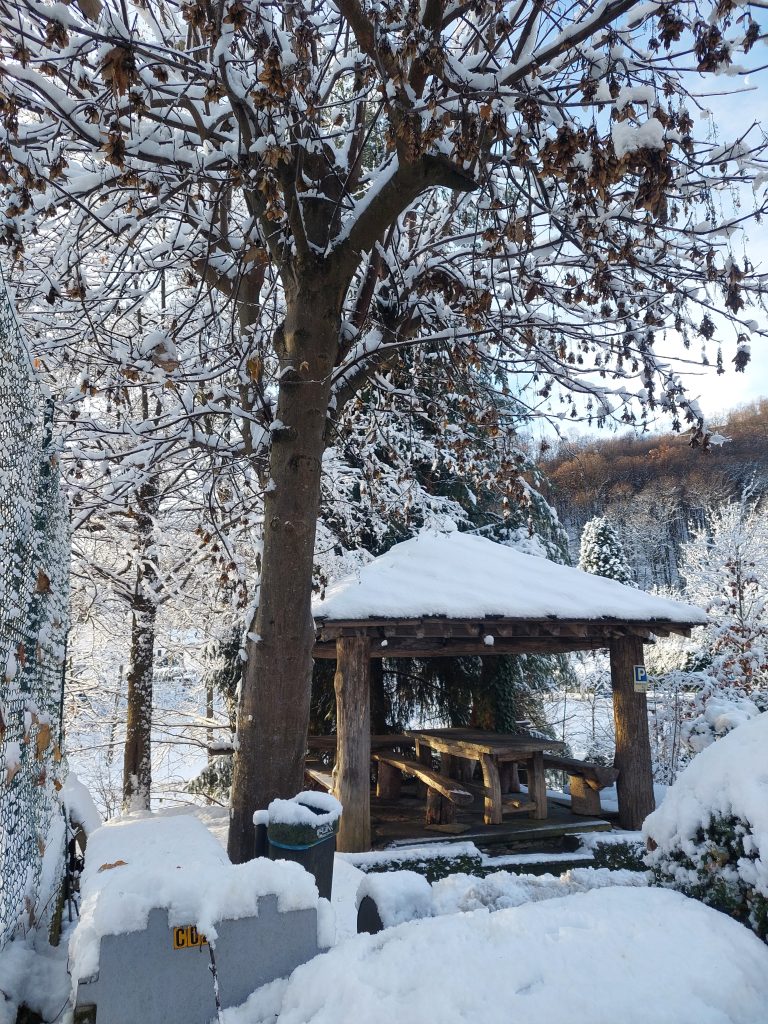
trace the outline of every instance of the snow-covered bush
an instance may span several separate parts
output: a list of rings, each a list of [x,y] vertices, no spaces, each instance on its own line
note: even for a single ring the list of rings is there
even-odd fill
[[[739,726],[697,755],[671,788],[661,806],[646,819],[642,830],[651,849],[645,860],[659,885],[676,889],[730,915],[750,927],[762,938],[768,940],[768,713],[764,713]]]
[[[473,843],[436,844],[412,850],[388,850],[355,854],[342,854],[344,859],[366,874],[381,873],[404,872],[416,873],[423,876],[431,883],[454,874],[479,875],[483,873],[483,861],[481,853]]]
[[[754,702],[737,691],[731,692],[712,681],[708,681],[705,685],[695,693],[692,706],[692,716],[682,722],[682,737],[692,754],[697,754],[718,739],[722,738],[738,726],[760,714],[760,710]]]

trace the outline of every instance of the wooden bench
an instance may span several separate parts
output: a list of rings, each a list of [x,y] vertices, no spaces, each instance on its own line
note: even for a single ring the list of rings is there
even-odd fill
[[[436,772],[420,762],[394,754],[375,752],[370,756],[378,763],[377,797],[395,799],[399,798],[402,773],[414,776],[427,786],[426,817],[426,825],[449,824],[455,823],[456,813],[456,805],[465,805],[473,802],[473,794],[462,788],[458,782]]]
[[[318,789],[321,789],[333,795],[334,785],[334,779],[331,773],[309,766],[305,766],[305,776],[307,783]]]
[[[614,784],[619,774],[617,769],[556,755],[543,754],[545,768],[561,770],[568,774],[571,799],[571,809],[574,814],[588,816],[599,816],[602,812],[599,791]]]

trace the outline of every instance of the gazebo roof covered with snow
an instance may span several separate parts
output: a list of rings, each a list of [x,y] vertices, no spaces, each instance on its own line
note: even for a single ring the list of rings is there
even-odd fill
[[[654,806],[645,693],[635,692],[634,667],[643,665],[643,643],[673,632],[687,635],[692,627],[707,623],[702,609],[664,598],[469,534],[454,532],[442,534],[427,533],[397,545],[356,572],[333,583],[311,606],[316,624],[315,657],[336,659],[337,731],[337,795],[346,809],[339,841],[341,849],[368,849],[370,837],[370,798],[366,787],[355,786],[354,779],[367,779],[370,754],[369,662],[371,658],[457,657],[470,655],[555,654],[581,650],[610,649],[613,688],[620,824],[635,829]]]

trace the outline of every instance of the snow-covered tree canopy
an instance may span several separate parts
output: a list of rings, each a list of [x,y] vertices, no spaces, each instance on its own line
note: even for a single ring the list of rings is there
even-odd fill
[[[713,196],[762,172],[761,139],[755,134],[715,147],[694,136],[695,101],[687,95],[696,71],[727,71],[759,33],[747,9],[729,4],[643,4],[622,0],[544,8],[539,3],[341,2],[86,2],[69,6],[20,0],[0,6],[5,241],[25,267],[27,285],[56,312],[79,306],[81,331],[117,345],[127,378],[160,372],[178,399],[166,415],[189,440],[219,445],[202,420],[225,406],[251,427],[225,444],[252,449],[273,419],[274,373],[303,374],[284,353],[280,369],[273,360],[285,304],[310,267],[320,272],[340,321],[331,362],[331,408],[340,406],[368,376],[384,388],[394,348],[419,343],[434,354],[449,346],[452,360],[494,357],[510,372],[533,375],[540,398],[555,397],[555,413],[571,414],[574,390],[599,420],[621,410],[630,391],[640,391],[640,407],[661,405],[697,425],[700,413],[683,398],[677,378],[654,354],[655,335],[667,325],[708,341],[716,327],[708,312],[720,305],[735,316],[754,280],[729,256],[724,239],[747,214],[718,218]],[[126,315],[163,281],[163,297],[144,309],[143,331],[126,333]],[[224,304],[234,305],[235,338],[215,329]],[[737,328],[737,367],[748,359],[747,330]],[[46,222],[47,251],[38,253],[30,238]]]

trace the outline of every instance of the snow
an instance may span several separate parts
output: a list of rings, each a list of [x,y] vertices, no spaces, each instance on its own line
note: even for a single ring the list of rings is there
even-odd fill
[[[663,149],[665,142],[665,130],[661,122],[656,117],[650,117],[646,122],[638,126],[633,125],[630,121],[624,121],[613,124],[611,130],[615,153],[619,159],[629,153],[642,149]]]
[[[220,843],[195,815],[131,817],[108,822],[89,836],[85,868],[81,880],[82,903],[79,923],[70,942],[73,981],[92,975],[97,969],[101,936],[143,930],[152,908],[168,908],[169,925],[194,923],[214,944],[217,936],[216,924],[224,918],[236,919],[257,914],[259,897],[269,894],[277,895],[279,909],[285,911],[318,907],[318,893],[312,876],[296,863],[259,858],[241,865],[232,865]],[[327,930],[327,923],[319,922],[319,929]]]
[[[376,904],[380,919],[385,927],[395,926],[409,920],[433,916],[432,888],[424,876],[413,871],[405,870],[396,872],[374,873],[364,876],[357,891],[356,904],[358,908],[365,897],[370,897]]]
[[[366,895],[373,899],[385,927],[397,926],[407,921],[473,911],[481,908],[496,911],[609,886],[645,887],[648,883],[647,873],[627,870],[611,870],[607,868],[573,868],[557,876],[551,874],[529,875],[499,870],[484,876],[456,873],[430,884],[422,875],[409,870],[369,874],[362,879],[357,894],[357,907]],[[560,861],[569,855],[559,854]]]
[[[81,783],[75,773],[70,771],[59,794],[60,799],[66,810],[68,818],[72,823],[81,827],[88,837],[102,825],[102,819],[86,786]]]
[[[311,791],[305,791],[290,799],[275,799],[268,806],[268,822],[285,824],[317,826],[335,823],[342,815],[342,805],[330,794]],[[258,824],[256,816],[263,812],[256,812],[253,823]],[[311,808],[316,808],[324,813],[319,814]]]
[[[337,857],[365,871],[372,868],[406,862],[423,861],[430,859],[442,858],[481,857],[480,851],[473,842],[456,842],[434,841],[424,845],[411,845],[397,849],[390,848],[383,850],[358,853],[338,853]]]
[[[753,861],[739,863],[740,872],[750,874],[749,882],[768,897],[768,711],[741,725],[697,754],[669,790],[663,804],[646,819],[643,826],[644,837],[653,839],[661,851],[678,848],[694,858],[699,845],[696,838],[699,829],[707,827],[712,818],[734,816],[749,823],[753,837],[751,841],[760,855]]]
[[[413,1023],[437,1019],[443,1024],[507,1024],[511,1021],[568,1020],[569,1024],[644,1024],[651,1019],[656,1024],[764,1024],[768,987],[768,949],[743,926],[697,902],[667,890],[612,887],[489,913],[485,910],[410,922],[373,936],[361,935],[298,968],[287,982],[277,982],[260,990],[243,1006],[223,1013],[224,1024],[272,1024],[279,1013],[279,1024],[329,1024],[357,1020],[370,1024]]]
[[[15,939],[5,946],[0,957],[0,1024],[16,1024],[18,1007],[23,1004],[47,1021],[56,1021],[68,1002],[70,983],[66,970],[66,943],[54,948],[44,943],[39,950],[34,949],[31,937]]]
[[[698,753],[729,732],[760,714],[759,708],[750,700],[736,693],[731,695],[721,690],[706,700],[700,715],[683,723],[683,738],[694,753]]]
[[[426,533],[397,545],[356,572],[328,586],[324,598],[315,598],[311,609],[316,620],[359,620],[368,618],[440,616],[451,618],[476,618],[499,615],[507,618],[610,619],[651,623],[656,619],[685,624],[705,624],[708,618],[700,608],[645,593],[634,588],[498,544],[483,537],[454,531],[446,534]]]

